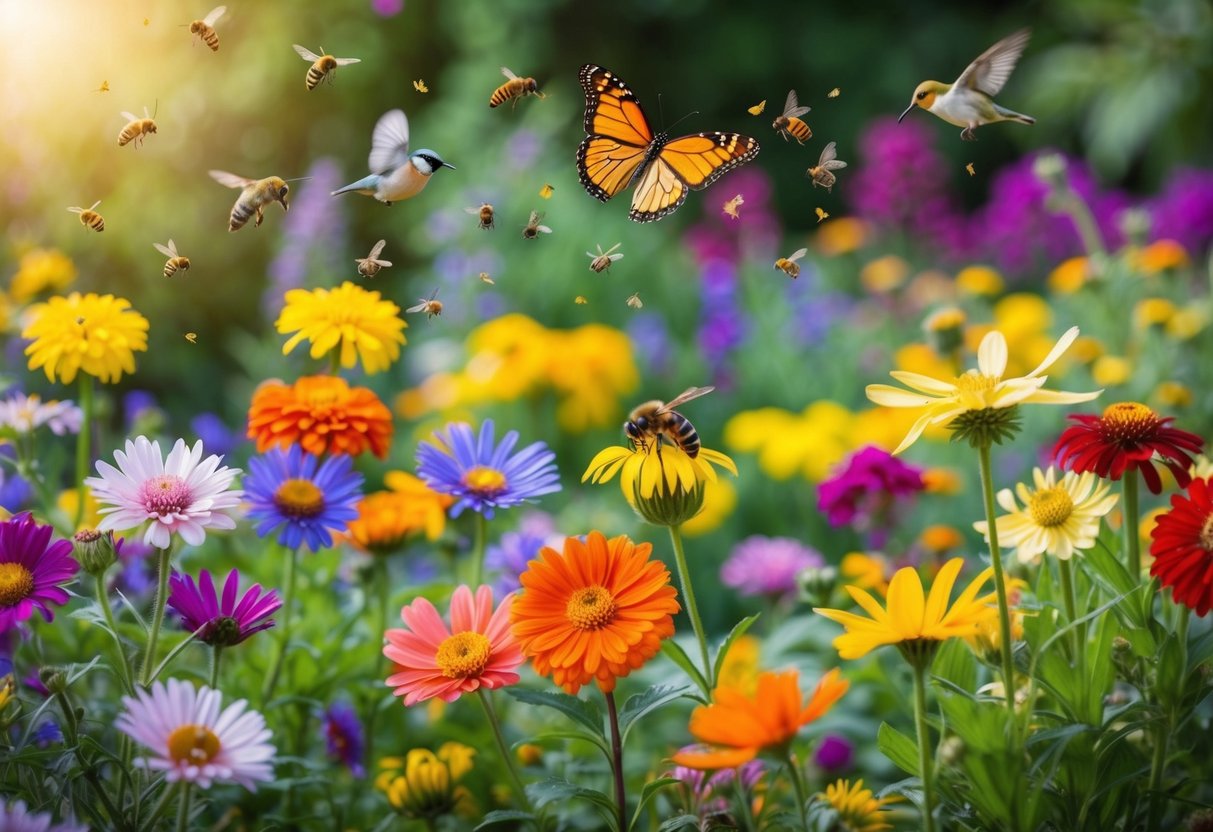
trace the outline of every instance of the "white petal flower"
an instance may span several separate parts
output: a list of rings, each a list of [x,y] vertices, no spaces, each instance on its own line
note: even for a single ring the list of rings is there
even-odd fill
[[[88,826],[72,822],[54,823],[49,813],[37,813],[29,811],[24,801],[19,800],[8,804],[4,797],[0,795],[0,830],[7,832],[88,832]]]

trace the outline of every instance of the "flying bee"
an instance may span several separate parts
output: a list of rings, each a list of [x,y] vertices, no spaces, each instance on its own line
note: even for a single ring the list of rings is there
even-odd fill
[[[667,403],[659,400],[653,400],[643,403],[632,410],[623,426],[625,434],[637,449],[647,452],[649,441],[656,443],[659,454],[663,439],[686,453],[688,457],[694,458],[699,454],[701,443],[697,432],[691,422],[674,408],[712,392],[714,387],[691,387]]]
[[[542,99],[546,97],[543,93],[538,91],[536,79],[529,77],[521,78],[505,67],[501,67],[501,72],[508,80],[492,92],[489,104],[490,108],[494,108],[510,100],[513,108],[518,100],[529,95],[533,95]]]
[[[136,148],[142,144],[144,136],[158,132],[154,116],[148,116],[146,107],[144,107],[144,117],[140,118],[132,113],[124,111],[120,114],[129,121],[118,135],[118,146],[122,147],[134,140]]]
[[[191,266],[189,258],[180,256],[176,248],[174,241],[170,238],[166,246],[158,243],[153,244],[155,249],[162,254],[169,258],[164,267],[164,277],[170,277],[179,270],[184,271],[188,271]]]
[[[537,238],[540,233],[549,234],[553,232],[548,226],[538,224],[544,215],[540,213],[532,210],[527,224],[524,228],[522,234],[523,238],[529,240],[533,240]]]
[[[807,248],[801,248],[796,251],[787,258],[780,258],[775,261],[774,268],[784,272],[789,278],[797,279],[802,269],[797,262],[807,254]]]
[[[484,283],[490,285],[495,285],[495,282],[491,276],[486,272],[479,272],[479,279]]]
[[[637,310],[643,308],[643,303],[639,297],[639,293],[634,293],[626,299],[626,305],[630,308]]]
[[[68,207],[68,211],[79,215],[80,222],[86,227],[94,230],[100,232],[104,231],[105,225],[103,217],[94,210],[100,203],[98,199],[90,208],[86,209],[78,207]]]
[[[828,192],[832,192],[832,188],[836,182],[836,177],[832,171],[847,167],[847,163],[837,159],[836,142],[829,142],[822,151],[817,165],[809,168],[805,175],[812,179],[814,187],[825,187]]]
[[[811,107],[799,105],[796,90],[790,90],[787,97],[783,113],[774,120],[772,125],[786,140],[790,136],[802,144],[812,136],[812,132],[808,125],[798,117],[809,112]]]
[[[198,36],[213,52],[219,49],[219,40],[213,26],[226,10],[226,6],[221,5],[212,10],[206,17],[200,20],[195,20],[189,24],[189,32]]]
[[[622,253],[614,254],[615,250],[621,247],[622,243],[616,243],[615,245],[603,252],[600,244],[596,244],[597,254],[586,252],[586,255],[592,259],[589,268],[596,273],[601,273],[609,269],[613,262],[624,257]]]
[[[363,276],[368,278],[373,277],[383,268],[393,266],[392,262],[378,259],[386,244],[386,240],[381,239],[375,244],[366,258],[362,258],[356,259],[358,273]]]
[[[465,208],[465,212],[478,217],[479,223],[479,228],[487,230],[495,227],[494,216],[494,208],[491,204],[486,202],[481,204],[478,208],[474,207]]]
[[[265,207],[274,202],[281,204],[285,212],[289,210],[288,198],[289,188],[285,180],[276,176],[272,176],[257,180],[245,178],[224,171],[212,170],[208,174],[219,183],[230,188],[239,188],[243,190],[233,206],[230,216],[229,231],[234,233],[246,224],[250,216],[255,216],[255,226],[262,224]]]
[[[744,204],[744,198],[742,194],[737,194],[722,205],[722,211],[727,215],[734,219],[740,219],[739,210],[740,206]]]
[[[329,54],[317,55],[299,44],[293,44],[293,48],[305,61],[312,62],[304,81],[308,91],[315,89],[327,76],[331,82],[332,77],[331,73],[338,67],[359,63],[361,59],[353,58],[336,58]],[[324,51],[322,46],[320,51]]]
[[[435,299],[439,289],[435,289],[429,298],[421,298],[419,304],[405,309],[406,313],[413,313],[424,312],[429,320],[441,315],[443,311],[443,303]]]

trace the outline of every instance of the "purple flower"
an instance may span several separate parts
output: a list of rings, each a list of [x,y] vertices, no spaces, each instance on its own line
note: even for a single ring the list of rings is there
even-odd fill
[[[796,590],[796,577],[805,568],[825,565],[821,555],[813,549],[791,538],[775,538],[755,535],[745,539],[736,545],[721,569],[721,579],[724,584],[747,596],[761,595],[775,598],[789,594]]]
[[[818,509],[827,515],[830,525],[836,527],[850,525],[861,531],[871,532],[873,547],[883,547],[892,521],[892,512],[897,500],[917,494],[924,489],[921,470],[906,464],[886,451],[872,446],[868,446],[853,454],[841,463],[832,477],[820,483],[818,487]]]
[[[5,633],[30,618],[36,608],[48,622],[54,618],[49,604],[64,605],[70,597],[61,586],[72,580],[80,566],[72,556],[73,546],[70,540],[51,541],[53,527],[37,525],[29,513],[22,513],[0,524],[0,633]]]
[[[155,578],[153,574],[152,557],[156,550],[138,537],[124,538],[115,537],[115,553],[118,557],[120,568],[114,583],[116,588],[129,597],[141,598],[152,592],[155,587]]]
[[[1173,239],[1181,243],[1191,256],[1198,257],[1208,247],[1213,238],[1213,171],[1204,170],[1180,169],[1173,174],[1161,195],[1147,205],[1151,216],[1151,240]]]
[[[143,390],[130,390],[123,398],[123,419],[128,433],[147,433],[156,431],[144,429],[136,430],[138,426],[145,425],[149,420],[158,425],[162,424],[164,419],[163,411],[159,407],[157,399],[151,392]]]
[[[0,464],[0,507],[11,513],[15,513],[27,507],[34,497],[33,487],[26,479],[15,473],[10,473],[5,465]],[[15,459],[16,454],[11,444],[2,444],[0,448],[0,455],[9,459]]]
[[[204,447],[221,456],[228,456],[245,439],[240,433],[230,429],[217,414],[209,412],[203,412],[194,417],[190,423],[191,429],[198,438],[203,441]]]
[[[361,497],[362,476],[353,469],[352,457],[344,454],[329,457],[322,464],[317,457],[302,451],[297,444],[285,451],[276,447],[259,457],[249,460],[250,473],[244,481],[249,519],[260,521],[255,533],[263,537],[280,528],[277,543],[291,550],[305,545],[314,552],[332,545],[332,533],[344,531],[348,523],[358,517],[357,503]]]
[[[728,806],[727,793],[739,779],[742,790],[749,791],[760,781],[765,772],[765,764],[760,760],[752,760],[739,767],[717,771],[709,777],[706,772],[677,765],[665,775],[683,782],[688,798],[689,809],[701,818],[713,813],[725,811]],[[678,753],[701,751],[705,746],[691,745],[680,749]]]
[[[31,739],[34,745],[41,749],[45,749],[54,744],[62,744],[64,741],[64,736],[60,727],[53,719],[48,719],[39,724],[32,734]]]
[[[520,588],[520,575],[526,570],[528,562],[537,557],[539,550],[545,546],[560,549],[563,537],[557,533],[552,516],[542,512],[529,512],[522,516],[517,530],[503,534],[497,544],[489,546],[486,551],[485,568],[502,573],[494,585],[494,592],[503,596]]]
[[[348,767],[354,776],[360,778],[365,776],[365,768],[362,762],[365,746],[363,727],[355,709],[349,704],[342,702],[334,702],[323,712],[323,726],[328,754]]]
[[[307,174],[309,178],[300,184],[291,201],[291,210],[284,219],[284,230],[279,251],[268,267],[269,283],[262,297],[262,311],[271,321],[282,309],[284,294],[288,289],[303,287],[309,273],[354,273],[353,257],[344,260],[339,253],[346,251],[346,203],[331,199],[331,192],[343,184],[341,168],[333,158],[322,157],[312,164]]]
[[[835,734],[828,734],[823,736],[813,755],[813,762],[831,776],[849,770],[854,756],[854,746],[846,737]]]
[[[374,12],[381,17],[386,18],[392,17],[400,13],[404,7],[404,0],[371,0],[371,6]]]
[[[169,579],[170,594],[166,604],[181,616],[183,628],[191,632],[203,628],[198,638],[206,644],[224,647],[241,643],[255,633],[273,627],[275,622],[268,617],[283,605],[275,589],[263,594],[260,584],[254,584],[242,597],[238,597],[239,583],[239,571],[234,569],[230,572],[224,584],[222,598],[218,598],[210,571],[203,569],[196,585],[192,577],[174,572]]]

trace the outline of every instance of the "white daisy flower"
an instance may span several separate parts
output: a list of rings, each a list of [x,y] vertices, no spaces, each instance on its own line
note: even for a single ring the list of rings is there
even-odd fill
[[[79,433],[84,413],[71,401],[57,401],[43,402],[38,394],[29,395],[17,393],[0,402],[0,427],[10,427],[19,433],[28,433],[45,424],[57,435],[74,434]]]

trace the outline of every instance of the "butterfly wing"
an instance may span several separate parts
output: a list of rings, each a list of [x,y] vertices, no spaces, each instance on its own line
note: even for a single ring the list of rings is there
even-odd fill
[[[676,210],[685,200],[689,190],[702,190],[725,173],[753,159],[760,149],[759,143],[753,138],[734,133],[711,132],[694,134],[674,139],[664,144],[653,161],[642,175],[634,193],[629,217],[635,222],[648,222],[657,220]]]
[[[605,202],[628,186],[645,158],[653,139],[652,131],[636,96],[624,82],[608,70],[588,63],[580,69],[579,79],[586,97],[584,125],[587,136],[578,147],[576,159],[581,183],[590,195]]]

